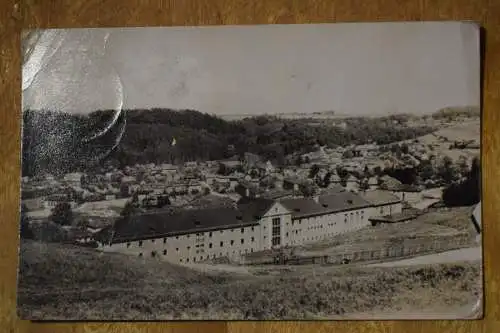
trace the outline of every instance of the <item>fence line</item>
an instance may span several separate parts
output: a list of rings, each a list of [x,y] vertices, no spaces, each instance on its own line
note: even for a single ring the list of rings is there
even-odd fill
[[[430,253],[442,252],[455,249],[462,248],[471,244],[471,236],[468,234],[459,234],[459,235],[435,237],[428,239],[407,239],[398,244],[387,244],[378,249],[374,249],[345,251],[337,254],[320,256],[301,256],[286,258],[284,264],[300,265],[321,263],[322,264],[340,264],[346,261],[352,262],[373,261],[394,258],[401,258]],[[250,265],[269,264],[276,264],[274,258],[265,258],[245,260],[244,264]]]

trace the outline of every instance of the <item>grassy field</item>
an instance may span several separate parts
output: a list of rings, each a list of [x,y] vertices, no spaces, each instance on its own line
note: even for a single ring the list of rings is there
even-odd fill
[[[344,248],[357,247],[355,248],[373,249],[391,241],[398,241],[406,239],[419,238],[424,239],[466,233],[475,234],[475,230],[471,222],[470,216],[472,212],[473,207],[460,207],[449,209],[445,208],[435,209],[410,221],[406,222],[390,224],[381,224],[373,227],[371,226],[349,233],[337,235],[329,239],[319,242],[305,245],[300,247],[299,252],[320,255],[329,253],[332,251],[337,252]]]
[[[435,151],[442,156],[447,156],[456,161],[462,156],[463,156],[469,159],[480,155],[479,149],[462,149],[458,150],[456,149],[450,150],[449,147],[452,142],[466,140],[473,140],[479,143],[481,138],[480,129],[480,120],[476,120],[450,126],[439,130],[432,134],[429,134],[418,138],[421,143],[428,144],[434,144],[439,143],[439,147],[435,148]],[[443,142],[438,139],[440,137],[446,138],[448,142]]]
[[[375,311],[381,312],[426,309],[448,306],[452,312],[453,308],[473,303],[481,292],[480,276],[481,270],[480,263],[469,263],[423,267],[395,268],[298,267],[278,269],[261,267],[242,274],[195,270],[149,259],[132,258],[118,254],[100,253],[70,246],[25,242],[21,247],[18,306],[21,317],[30,319],[75,320],[79,319],[110,320],[212,319],[325,319],[347,314]]]

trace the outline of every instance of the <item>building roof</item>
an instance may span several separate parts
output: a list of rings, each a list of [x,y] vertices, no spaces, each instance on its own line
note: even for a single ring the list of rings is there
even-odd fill
[[[284,206],[292,212],[292,218],[301,218],[331,213],[346,211],[346,210],[359,209],[371,206],[371,204],[363,199],[358,195],[354,193],[346,191],[320,196],[316,200],[312,198],[284,199],[280,201]]]
[[[382,223],[399,223],[404,222],[415,219],[419,216],[419,213],[415,211],[410,211],[408,212],[404,212],[396,213],[391,215],[383,216],[377,216],[371,217],[370,216],[369,221],[373,222]]]
[[[395,195],[387,191],[379,190],[369,190],[371,191],[360,192],[359,194],[364,200],[368,202],[374,206],[378,206],[391,204],[401,202],[401,200]]]
[[[318,215],[325,214],[327,211],[322,205],[318,203],[312,198],[296,198],[294,199],[284,199],[280,201],[284,207],[292,212],[292,218],[301,218]]]
[[[341,178],[335,173],[333,173],[330,178],[330,182],[340,182],[341,180]]]
[[[250,199],[243,198],[238,201],[237,205],[239,210],[242,214],[246,220],[256,220],[261,218],[272,206],[275,202],[274,200],[262,198]]]
[[[325,189],[321,189],[320,192],[321,195],[327,195],[334,194],[342,192],[344,192],[347,190],[343,187],[338,185],[330,185],[329,187]]]
[[[346,191],[319,197],[319,201],[322,206],[330,212],[336,212],[348,210],[364,208],[372,205],[356,193]]]
[[[297,177],[287,177],[282,181],[292,184],[302,185],[304,182],[304,181]]]
[[[399,188],[402,184],[400,181],[395,178],[392,177],[387,175],[383,175],[385,176],[380,177],[381,182],[382,180],[383,185],[389,189],[395,188]]]
[[[169,212],[133,215],[129,223],[119,224],[115,226],[115,231],[112,243],[121,243],[136,240],[158,238],[164,236],[171,236],[231,228],[253,225],[258,223],[254,220],[247,219],[239,210],[232,208],[206,208],[208,209],[188,210],[173,213]]]
[[[218,163],[225,165],[227,167],[237,167],[241,165],[242,163],[238,160],[223,160],[225,161],[221,161]]]
[[[355,177],[355,176],[351,174],[351,175],[348,176],[347,181],[348,182],[359,182],[359,179]]]

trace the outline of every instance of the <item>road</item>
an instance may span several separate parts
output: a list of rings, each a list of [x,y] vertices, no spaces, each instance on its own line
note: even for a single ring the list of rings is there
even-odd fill
[[[372,312],[370,313],[353,313],[331,318],[333,319],[356,320],[437,320],[461,320],[480,319],[483,314],[483,304],[481,300],[466,305],[455,307],[449,307],[445,309],[437,309],[402,311]]]
[[[478,261],[482,259],[482,250],[480,246],[478,247],[467,248],[461,249],[448,251],[440,253],[420,256],[412,258],[400,260],[366,265],[365,267],[387,267],[408,266],[426,264],[436,264],[457,262],[468,261]]]

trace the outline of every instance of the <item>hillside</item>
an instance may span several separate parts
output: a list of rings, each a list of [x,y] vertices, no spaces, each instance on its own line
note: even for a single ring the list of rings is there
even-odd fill
[[[218,319],[270,319],[285,318],[304,319],[333,318],[340,315],[371,311],[390,312],[405,309],[411,311],[440,309],[450,304],[462,307],[475,302],[480,292],[480,277],[481,268],[479,263],[467,263],[404,268],[375,268],[297,267],[275,268],[259,267],[247,273],[199,270],[173,265],[152,259],[141,259],[117,254],[103,253],[71,246],[22,242],[18,294],[18,305],[21,318],[53,320],[119,320]]]
[[[411,139],[431,132],[435,129],[426,126],[416,127],[407,126],[403,118],[396,125],[394,116],[375,118],[347,118],[343,128],[326,124],[306,122],[302,120],[285,119],[269,116],[262,116],[235,121],[226,121],[217,117],[191,110],[152,109],[154,110],[128,110],[122,113],[115,119],[112,111],[99,111],[91,113],[89,117],[85,117],[46,111],[26,111],[23,115],[23,175],[32,175],[43,171],[62,172],[88,168],[104,159],[119,166],[132,165],[138,163],[175,163],[193,160],[211,160],[222,159],[246,152],[254,153],[280,164],[285,163],[285,157],[292,154],[311,151],[316,145],[325,145],[331,147],[368,143],[374,141],[381,144]],[[101,131],[112,123],[108,131]],[[176,145],[171,144],[175,137]]]

